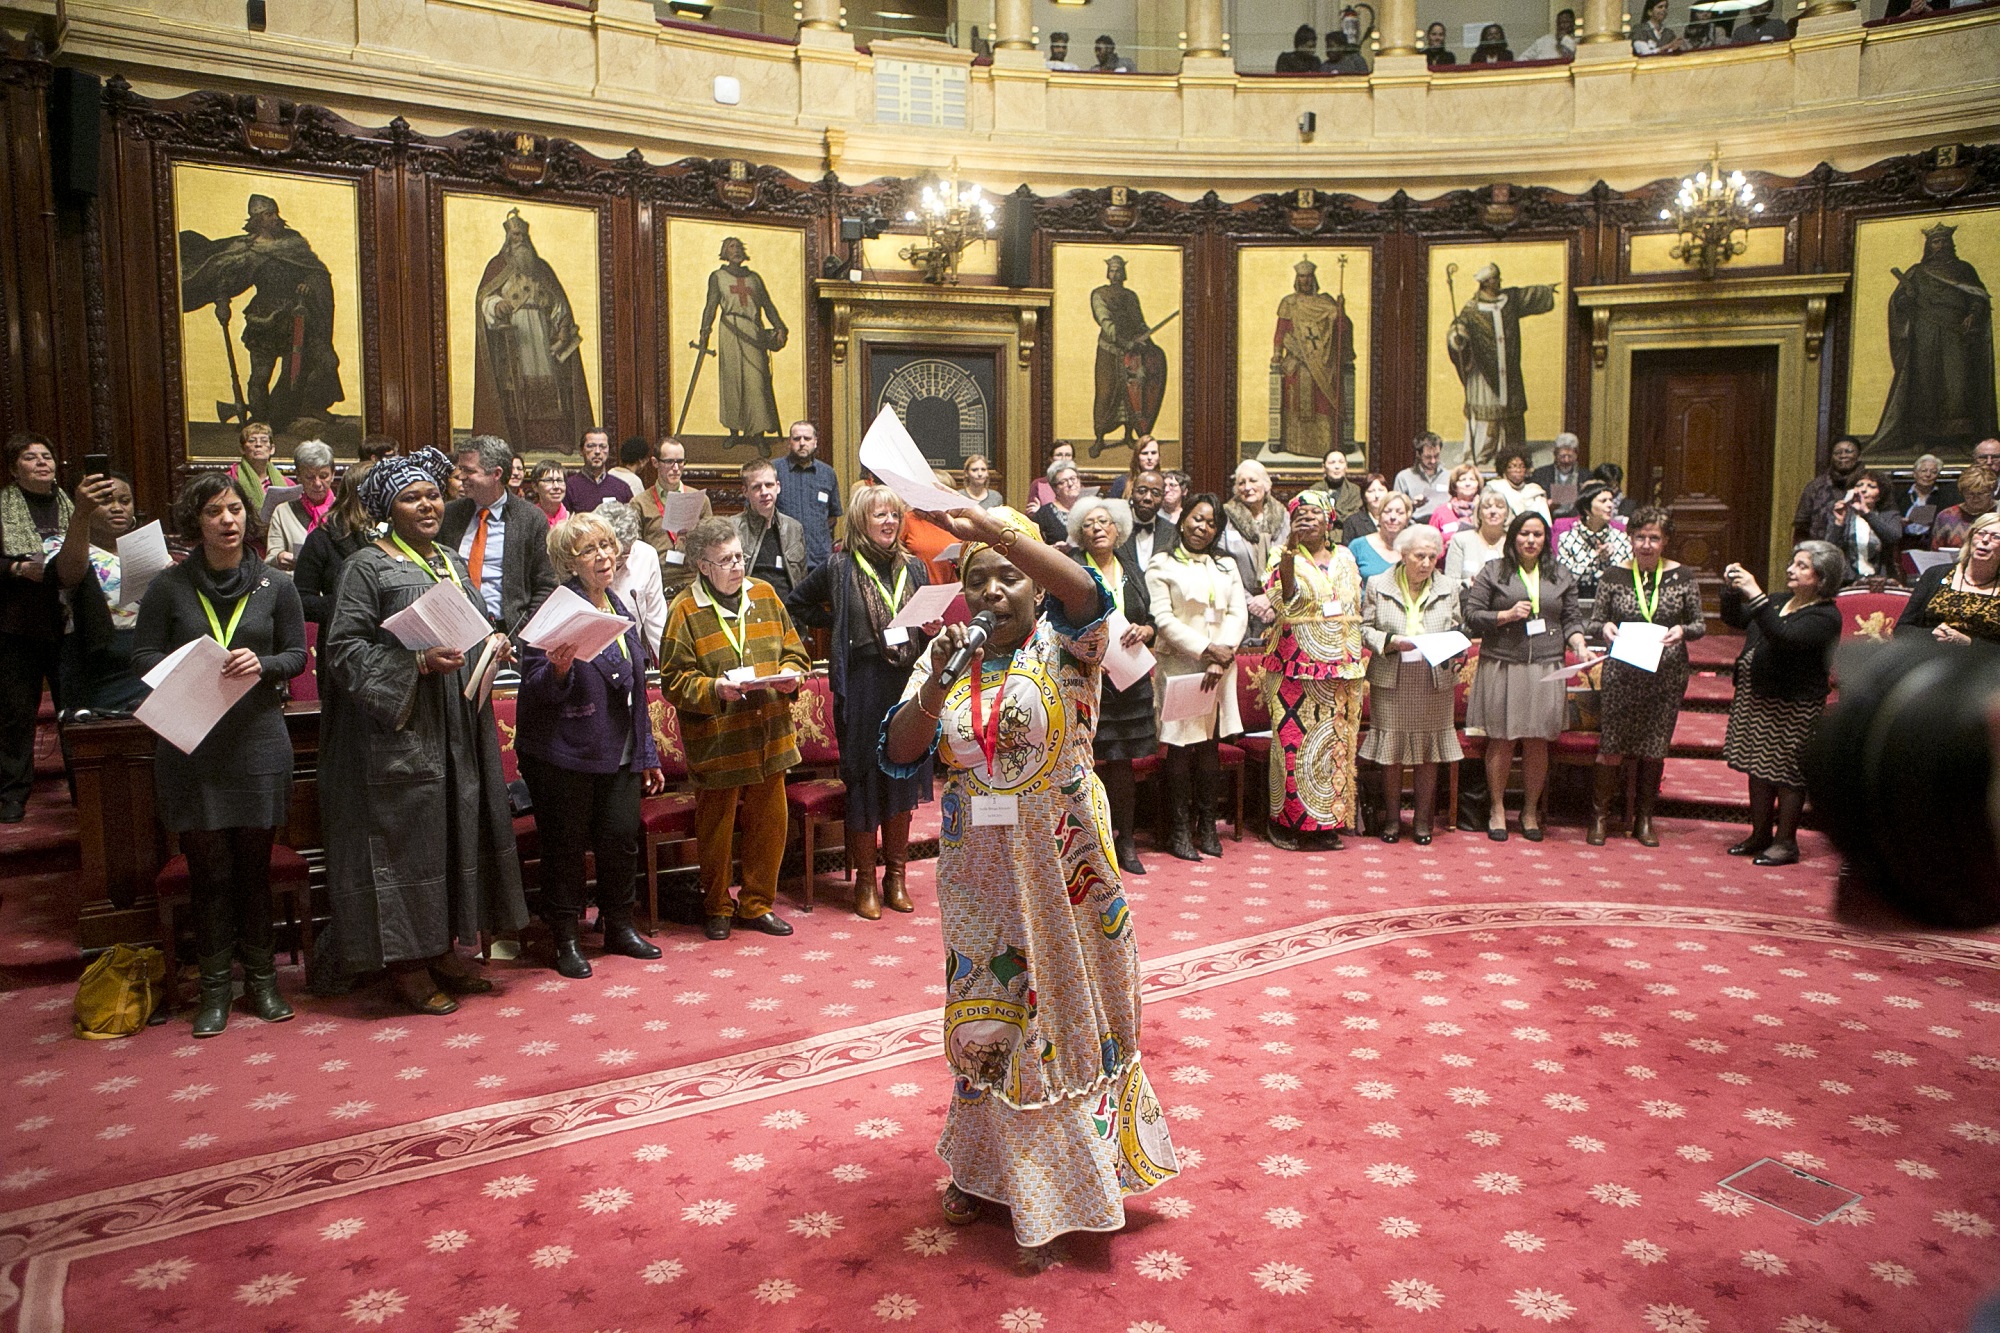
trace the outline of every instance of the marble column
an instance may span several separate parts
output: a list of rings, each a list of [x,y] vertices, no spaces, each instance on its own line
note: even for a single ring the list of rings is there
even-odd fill
[[[803,0],[801,29],[813,31],[838,31],[840,27],[840,0]]]
[[[1624,37],[1621,0],[1585,0],[1580,44],[1587,45],[1622,41]]]
[[[1418,20],[1416,0],[1382,0],[1378,31],[1378,56],[1405,56],[1417,53],[1416,30]]]
[[[1185,22],[1186,34],[1185,56],[1190,58],[1205,57],[1220,57],[1224,55],[1223,26],[1223,13],[1221,0],[1186,0]]]
[[[994,35],[995,50],[1026,51],[1036,49],[1032,34],[1032,0],[996,0]]]

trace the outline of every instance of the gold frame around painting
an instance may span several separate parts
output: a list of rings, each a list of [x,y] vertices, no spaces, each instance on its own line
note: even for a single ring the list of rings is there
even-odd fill
[[[1187,315],[1183,309],[1185,257],[1181,246],[1168,244],[1057,242],[1051,246],[1052,301],[1052,439],[1045,448],[1062,441],[1072,443],[1080,467],[1089,470],[1126,470],[1132,455],[1119,426],[1106,433],[1102,449],[1094,455],[1094,413],[1099,391],[1097,357],[1099,326],[1092,312],[1092,294],[1107,284],[1107,261],[1116,255],[1126,262],[1125,286],[1138,298],[1140,314],[1154,331],[1153,344],[1163,355],[1163,388],[1151,433],[1159,443],[1163,468],[1183,468],[1183,375]]]
[[[528,460],[579,456],[582,432],[605,421],[605,307],[602,248],[605,220],[600,207],[449,189],[442,191],[440,240],[450,437],[455,444],[478,432],[500,436]]]
[[[1498,264],[1502,289],[1531,289],[1554,284],[1552,309],[1522,317],[1520,327],[1522,389],[1526,404],[1523,426],[1524,442],[1533,455],[1547,455],[1556,434],[1573,428],[1565,419],[1571,298],[1569,287],[1570,244],[1563,240],[1542,241],[1450,243],[1430,246],[1426,258],[1427,287],[1425,331],[1426,422],[1445,442],[1443,460],[1448,467],[1465,461],[1468,441],[1467,390],[1452,359],[1446,336],[1461,310],[1470,304],[1478,287],[1474,277],[1486,263]],[[1490,469],[1491,459],[1481,460]]]
[[[341,458],[352,459],[365,429],[366,382],[362,348],[361,191],[355,179],[257,170],[183,160],[171,164],[176,264],[172,278],[182,308],[179,365],[186,456],[192,463],[238,458],[241,425],[248,419],[271,420],[280,458],[305,439],[322,438]]]
[[[1242,459],[1258,459],[1275,477],[1318,478],[1335,429],[1341,433],[1351,462],[1360,465],[1368,455],[1372,385],[1374,251],[1370,248],[1287,245],[1246,245],[1238,250],[1236,264],[1236,447],[1229,466]],[[1310,264],[1317,292],[1332,301],[1309,303],[1303,312],[1293,300],[1303,264]],[[1329,353],[1326,365],[1314,369],[1295,354],[1329,340],[1343,343],[1342,353]],[[1334,423],[1313,412],[1310,404],[1329,400],[1324,389],[1333,388],[1347,399]],[[1295,434],[1313,434],[1304,448],[1284,442],[1288,419]],[[1336,361],[1350,359],[1350,375],[1340,375]],[[1306,332],[1281,334],[1281,328],[1303,327]],[[1285,354],[1285,341],[1290,340],[1294,354]],[[1344,321],[1332,314],[1337,303]],[[1309,417],[1302,429],[1298,417]]]

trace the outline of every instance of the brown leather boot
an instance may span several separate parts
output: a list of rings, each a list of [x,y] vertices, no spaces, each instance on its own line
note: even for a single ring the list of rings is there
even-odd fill
[[[906,870],[911,813],[905,812],[886,819],[882,831],[882,860],[884,867],[882,890],[884,904],[892,910],[907,913],[914,910],[906,889]]]
[[[1594,766],[1591,815],[1586,837],[1587,844],[1602,847],[1606,842],[1610,804],[1617,789],[1621,786],[1622,766],[1599,763]]]
[[[846,829],[846,853],[848,864],[855,880],[855,908],[857,915],[866,920],[878,920],[881,915],[881,897],[876,881],[876,849],[873,829],[857,829],[851,826]]]
[[[1659,841],[1653,827],[1653,813],[1663,778],[1664,760],[1638,760],[1637,808],[1631,832],[1632,839],[1649,848],[1659,847]]]

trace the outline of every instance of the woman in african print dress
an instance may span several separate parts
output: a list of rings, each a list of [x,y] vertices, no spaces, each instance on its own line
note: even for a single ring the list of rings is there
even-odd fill
[[[943,799],[938,882],[946,962],[945,1047],[956,1077],[938,1152],[952,1170],[942,1207],[956,1225],[976,1220],[982,1200],[1009,1206],[1018,1243],[1034,1249],[1071,1230],[1112,1231],[1124,1226],[1123,1197],[1161,1184],[1178,1170],[1165,1119],[1139,1062],[1140,971],[1130,912],[1121,893],[1106,798],[1093,769],[1092,740],[1111,598],[1096,574],[1040,542],[1034,524],[1009,508],[924,515],[963,542],[963,586],[970,609],[995,618],[984,650],[948,689],[935,680],[964,640],[965,626],[946,626],[884,725],[880,760],[892,778],[912,772],[934,751],[949,775]]]
[[[1338,829],[1353,822],[1358,732],[1366,661],[1361,625],[1362,582],[1354,556],[1328,539],[1326,492],[1306,491],[1291,501],[1290,539],[1274,558],[1265,586],[1278,617],[1263,662],[1263,689],[1272,724],[1269,837],[1275,847],[1299,850],[1302,836],[1330,850],[1342,848]]]

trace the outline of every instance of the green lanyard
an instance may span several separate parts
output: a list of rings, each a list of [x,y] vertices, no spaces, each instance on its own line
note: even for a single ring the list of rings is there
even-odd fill
[[[739,591],[739,601],[736,616],[740,629],[732,631],[730,627],[730,614],[711,591],[710,596],[722,631],[738,657],[739,665],[747,665],[745,658],[745,647],[747,636],[747,612],[750,606],[747,586]]]
[[[391,541],[436,583],[443,581],[433,566],[416,552],[397,533],[390,533]],[[464,586],[446,554],[445,558],[445,573],[460,590],[464,592]]]
[[[1652,596],[1649,600],[1646,593],[1643,573],[1635,564],[1633,572],[1634,576],[1635,594],[1640,608],[1648,623],[1654,622],[1659,605],[1664,578],[1664,566],[1656,569]]]
[[[1405,631],[1407,636],[1414,636],[1422,633],[1421,607],[1423,596],[1421,592],[1412,595],[1405,570],[1399,566],[1396,577],[1405,611],[1406,620]]]
[[[620,653],[621,657],[629,663],[630,657],[624,642],[625,634],[621,633],[613,642]],[[594,606],[594,608],[609,614],[615,614],[609,605],[607,597],[607,604],[603,606]]]
[[[1521,569],[1519,575],[1524,587],[1528,592],[1533,614],[1537,618],[1541,616],[1540,597],[1541,579],[1539,567],[1533,570]]]
[[[206,595],[197,590],[197,595],[205,612],[214,637],[225,649],[229,648],[246,609],[249,598],[247,593],[235,602],[233,613],[225,632],[215,608]]]
[[[869,562],[857,552],[852,556],[855,563],[874,583],[883,598],[892,616],[899,610],[906,590],[909,570],[907,564],[899,564],[893,596],[888,588]]]
[[[1111,593],[1115,608],[1120,615],[1125,615],[1125,597],[1121,565],[1113,555],[1111,572],[1107,573],[1097,562],[1094,556],[1087,555],[1086,559],[1090,564],[1104,579]]]

